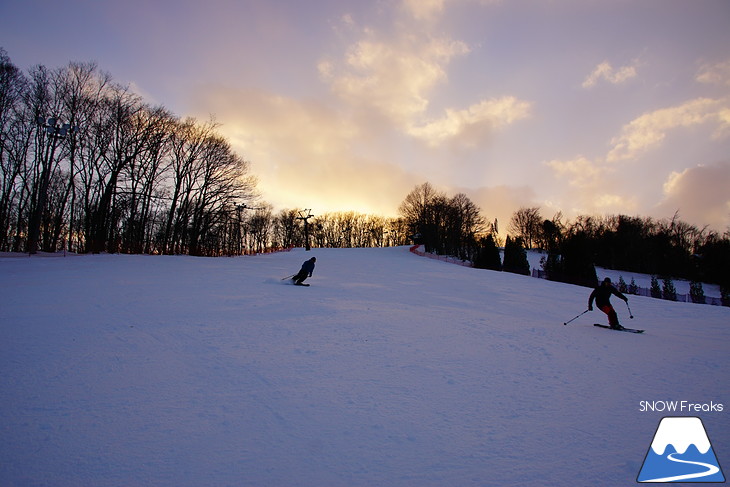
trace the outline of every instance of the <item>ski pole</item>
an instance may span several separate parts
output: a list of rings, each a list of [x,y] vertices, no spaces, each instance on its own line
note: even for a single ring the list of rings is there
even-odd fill
[[[570,320],[566,322],[564,322],[564,325],[566,325],[571,322],[575,320],[581,316],[589,311],[588,309],[584,311]]]
[[[633,319],[634,317],[631,311],[630,307],[628,303],[628,301],[626,301],[626,304],[630,315],[630,319]]]
[[[287,277],[281,279],[281,280],[285,280],[293,278],[296,274],[292,275],[291,275]]]

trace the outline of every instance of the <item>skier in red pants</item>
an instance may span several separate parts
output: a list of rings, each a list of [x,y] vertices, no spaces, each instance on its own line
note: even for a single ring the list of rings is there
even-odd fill
[[[610,327],[614,329],[623,329],[622,325],[620,325],[616,312],[610,302],[611,293],[628,303],[628,298],[616,289],[612,284],[610,278],[606,278],[599,286],[594,289],[589,298],[588,310],[592,311],[594,298],[598,308],[605,313],[608,317]]]

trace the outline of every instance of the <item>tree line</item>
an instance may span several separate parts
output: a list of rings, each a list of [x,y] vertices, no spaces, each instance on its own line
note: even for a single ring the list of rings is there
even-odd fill
[[[546,253],[542,265],[549,279],[588,286],[597,286],[596,266],[658,276],[686,279],[694,283],[702,282],[720,284],[723,297],[730,295],[730,231],[723,234],[683,222],[676,213],[672,219],[662,220],[622,215],[595,216],[581,215],[568,222],[559,211],[550,219],[543,218],[539,207],[523,207],[514,212],[508,226],[508,233],[502,248],[497,221],[489,222],[481,214],[481,210],[462,193],[450,198],[427,182],[415,187],[402,202],[399,211],[415,242],[424,245],[426,251],[471,261],[475,267],[526,274],[531,273],[525,249],[543,249]]]
[[[410,241],[406,226],[401,218],[389,218],[354,212],[330,212],[320,215],[309,215],[309,210],[285,209],[274,214],[270,205],[255,210],[249,218],[242,218],[243,250],[230,253],[264,252],[272,248],[312,247],[327,248],[382,247],[404,245]]]
[[[671,219],[657,220],[651,218],[622,215],[594,216],[581,215],[569,222],[563,220],[562,214],[558,213],[548,220],[541,216],[539,207],[521,208],[513,214],[509,229],[531,246],[547,250],[547,256],[543,267],[551,279],[593,286],[596,280],[594,265],[610,269],[622,270],[658,276],[680,278],[691,281],[719,284],[725,297],[730,292],[730,230],[723,234],[704,228],[700,228],[682,221],[677,212]]]
[[[92,63],[72,63],[55,71],[39,65],[24,73],[14,66],[4,51],[0,50],[0,243],[0,249],[8,251],[55,251],[62,248],[80,252],[187,253],[195,255],[213,255],[230,246],[235,230],[237,209],[255,196],[255,181],[248,173],[249,164],[234,152],[227,140],[217,133],[216,122],[199,122],[191,118],[181,119],[163,107],[149,105],[138,95],[115,82]]]

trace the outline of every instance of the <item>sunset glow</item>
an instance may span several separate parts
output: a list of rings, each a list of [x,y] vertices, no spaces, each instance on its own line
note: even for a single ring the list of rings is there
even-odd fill
[[[464,192],[480,207],[485,218],[506,223],[519,206],[539,206],[547,219],[560,210],[569,218],[581,213],[638,215],[669,219],[678,210],[681,219],[724,232],[730,223],[730,4],[725,0],[586,1],[582,0],[277,1],[197,1],[52,2],[29,0],[0,4],[0,45],[21,70],[40,63],[54,69],[73,61],[92,61],[153,104],[164,105],[178,115],[220,121],[220,131],[250,164],[263,199],[276,208],[311,208],[314,214],[348,210],[392,216],[413,186],[427,181],[449,194]]]

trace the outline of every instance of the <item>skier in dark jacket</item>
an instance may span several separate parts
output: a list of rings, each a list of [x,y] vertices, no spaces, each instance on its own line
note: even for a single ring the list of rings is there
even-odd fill
[[[612,294],[618,297],[628,303],[628,298],[616,289],[612,284],[610,278],[607,277],[599,286],[594,289],[589,298],[588,310],[592,311],[594,298],[598,308],[606,314],[608,315],[609,324],[611,328],[618,329],[623,329],[618,320],[617,314],[610,302],[610,297]]]
[[[302,285],[303,281],[308,277],[311,277],[315,267],[316,257],[312,257],[312,258],[304,262],[300,270],[293,278],[294,284],[298,285]]]

